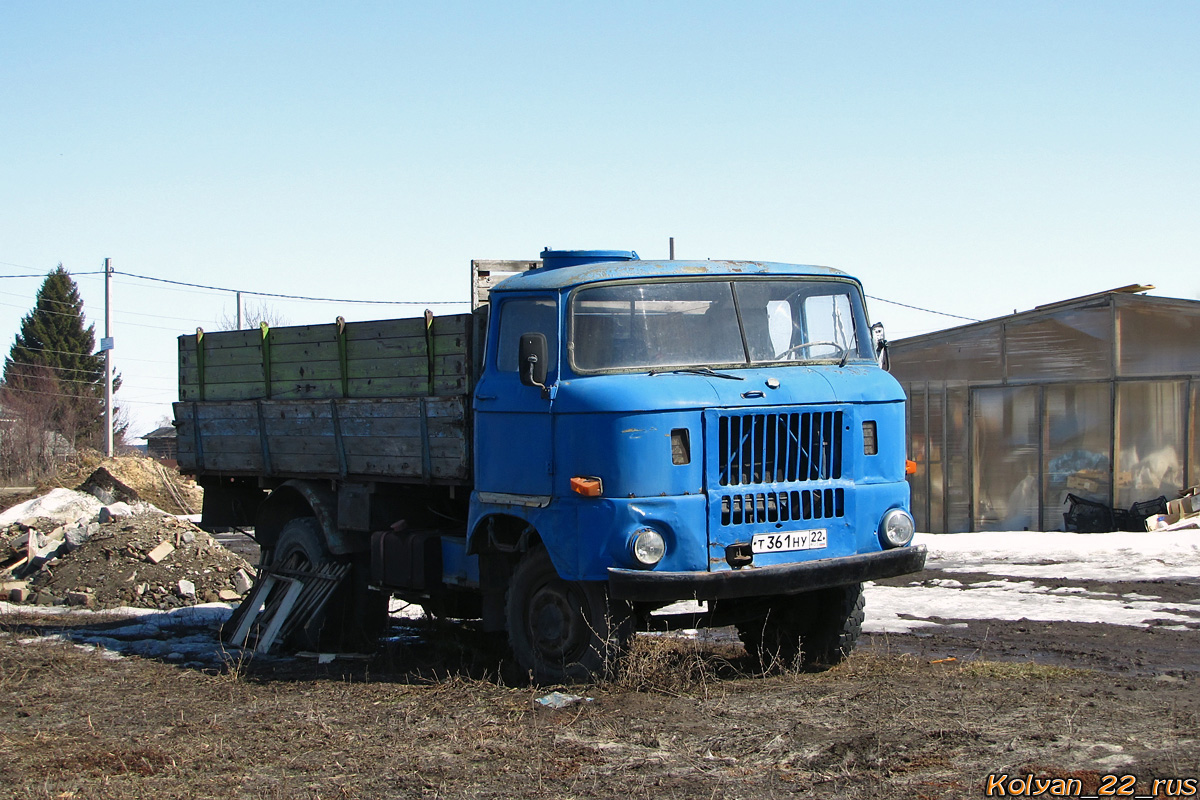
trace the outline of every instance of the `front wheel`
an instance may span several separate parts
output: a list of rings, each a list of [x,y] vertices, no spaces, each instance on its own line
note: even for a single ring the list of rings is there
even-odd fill
[[[738,632],[749,654],[756,659],[763,670],[798,667],[811,670],[824,669],[838,664],[853,651],[864,621],[865,600],[861,583],[778,598],[770,604],[765,615],[737,625]]]
[[[529,672],[537,683],[567,683],[594,680],[612,670],[631,639],[633,622],[628,604],[611,602],[603,582],[566,581],[560,577],[545,549],[539,546],[527,553],[519,563],[512,577],[506,600],[506,619],[511,649],[520,668]]]

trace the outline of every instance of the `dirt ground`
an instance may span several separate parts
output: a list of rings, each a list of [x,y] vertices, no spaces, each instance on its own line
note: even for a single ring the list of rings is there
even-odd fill
[[[1100,625],[976,623],[932,636],[865,636],[856,655],[829,672],[753,676],[739,646],[642,636],[622,673],[605,684],[562,688],[586,699],[555,711],[534,702],[554,687],[532,687],[512,673],[492,641],[425,621],[397,622],[380,653],[369,660],[227,659],[223,669],[115,654],[65,643],[21,642],[58,627],[81,628],[81,621],[11,613],[0,621],[0,797],[43,798],[508,798],[767,798],[804,796],[854,798],[955,798],[983,796],[990,776],[1008,775],[1008,789],[1024,774],[1043,780],[1076,778],[1084,795],[1113,784],[1111,776],[1135,775],[1139,793],[1150,794],[1155,780],[1200,778],[1200,703],[1196,634]]]
[[[898,651],[930,659],[950,657],[1035,662],[1039,664],[1099,670],[1115,674],[1197,680],[1200,676],[1200,629],[1176,630],[1157,624],[1140,627],[1054,621],[946,620],[959,626],[922,629],[912,633],[868,636],[859,642],[879,652]],[[1200,599],[1200,582],[1171,580],[1108,582],[1056,579],[1034,581],[1050,588],[1074,587],[1090,592],[1159,598],[1163,602],[1197,603]],[[929,583],[952,578],[965,584],[996,580],[994,575],[956,572],[952,574],[930,569],[915,578]],[[915,579],[911,575],[879,582],[885,585],[907,585]]]

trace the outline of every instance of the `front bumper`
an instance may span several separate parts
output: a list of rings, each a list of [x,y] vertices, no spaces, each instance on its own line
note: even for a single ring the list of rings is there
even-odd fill
[[[917,572],[923,570],[926,559],[926,546],[916,545],[878,552],[790,564],[715,572],[659,572],[612,568],[608,569],[609,593],[615,599],[639,602],[670,602],[688,599],[711,600],[794,594]]]

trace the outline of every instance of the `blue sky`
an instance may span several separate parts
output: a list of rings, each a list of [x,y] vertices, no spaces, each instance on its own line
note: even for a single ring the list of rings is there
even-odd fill
[[[471,258],[533,258],[542,247],[635,249],[644,257],[665,257],[673,235],[679,257],[762,259],[831,265],[858,275],[872,296],[978,319],[1130,283],[1155,283],[1156,294],[1200,299],[1200,3],[1009,2],[825,3],[302,3],[0,2],[0,275],[43,274],[60,262],[77,275],[89,318],[103,325],[103,281],[95,274],[106,256],[114,261],[115,356],[135,434],[152,429],[174,396],[175,335],[233,316],[231,295],[135,280],[139,275],[254,291],[355,299],[466,301]],[[269,301],[271,312],[293,324],[411,314],[417,308]],[[0,345],[8,346],[41,281],[0,278]],[[945,327],[955,320],[872,300],[870,310],[894,338]]]

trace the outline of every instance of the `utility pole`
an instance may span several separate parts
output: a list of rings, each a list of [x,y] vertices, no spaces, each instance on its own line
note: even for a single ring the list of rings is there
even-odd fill
[[[242,292],[238,291],[236,294],[236,325],[238,330],[243,329],[243,313]]]
[[[674,237],[669,237],[669,260],[675,260],[675,241]]]
[[[101,342],[101,348],[105,356],[105,453],[110,459],[113,455],[113,432],[115,426],[113,416],[112,391],[113,377],[112,361],[113,341],[111,327],[111,280],[113,272],[110,258],[105,258],[104,262],[105,278],[105,334]]]

